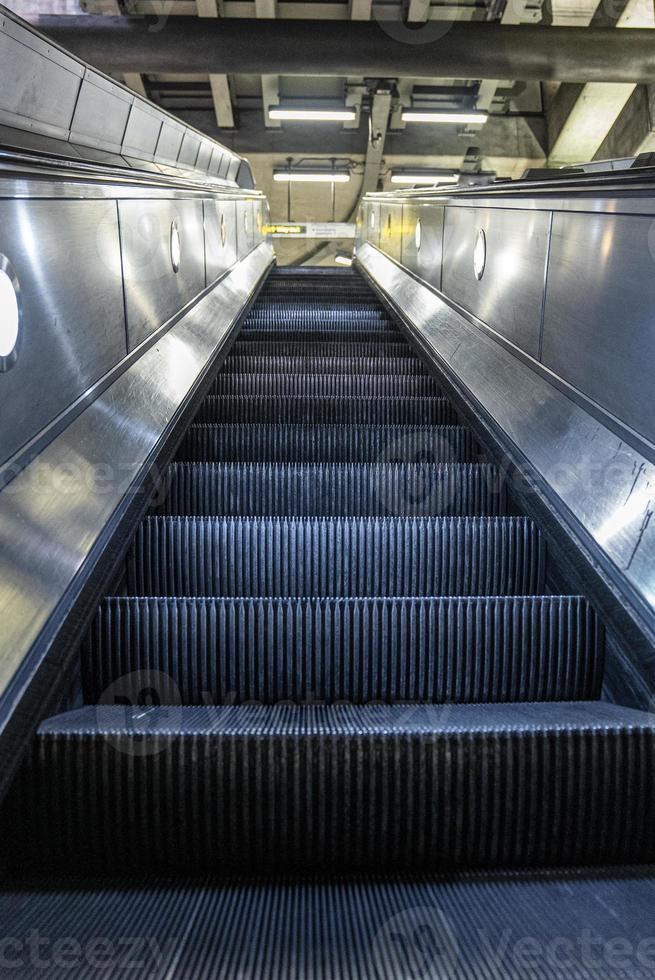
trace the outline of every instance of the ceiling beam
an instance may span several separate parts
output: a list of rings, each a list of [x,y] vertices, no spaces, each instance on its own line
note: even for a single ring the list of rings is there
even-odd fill
[[[351,21],[346,39],[340,22],[311,20],[304,21],[204,19],[171,16],[160,31],[153,33],[144,19],[83,16],[44,16],[33,19],[38,29],[89,63],[108,71],[158,73],[218,73],[271,74],[393,77],[510,78],[517,80],[550,80],[580,82],[651,83],[655,80],[655,61],[652,34],[649,30],[507,26],[490,23],[453,23],[442,38],[415,45],[390,37],[378,22]]]
[[[551,111],[554,117],[566,115],[553,141],[549,156],[549,165],[554,166],[588,162],[595,158],[608,135],[619,119],[635,90],[634,81],[614,82],[605,81],[587,83],[578,90],[563,85],[557,94]],[[642,28],[645,33],[655,27],[652,0],[613,0],[612,5],[601,3],[591,21],[592,28],[604,27],[618,35],[631,28]],[[655,51],[655,34],[653,45]]]
[[[217,123],[220,129],[234,129],[235,123],[229,80],[226,74],[210,73],[209,78],[212,96]],[[197,13],[200,18],[217,18],[223,14],[222,0],[197,0]]]

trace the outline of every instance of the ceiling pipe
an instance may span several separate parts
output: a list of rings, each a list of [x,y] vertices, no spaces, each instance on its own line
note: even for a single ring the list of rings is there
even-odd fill
[[[415,30],[397,21],[373,21],[287,20],[175,17],[163,19],[87,16],[40,16],[31,21],[40,31],[90,64],[109,72],[172,73],[224,73],[390,77],[504,78],[582,83],[595,81],[645,83],[655,82],[655,45],[653,32],[646,29],[566,28],[486,23],[430,22]]]

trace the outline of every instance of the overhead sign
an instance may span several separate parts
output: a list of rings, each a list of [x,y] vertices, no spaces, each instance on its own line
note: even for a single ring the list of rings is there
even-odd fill
[[[354,239],[356,231],[355,223],[336,222],[309,223],[277,223],[264,226],[264,232],[274,237],[314,239]]]

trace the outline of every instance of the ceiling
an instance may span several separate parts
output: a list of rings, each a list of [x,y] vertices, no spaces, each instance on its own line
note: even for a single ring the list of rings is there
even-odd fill
[[[190,62],[187,73],[111,73],[162,107],[249,158],[259,187],[269,196],[273,220],[349,220],[363,191],[389,188],[391,171],[401,168],[437,168],[471,173],[490,172],[505,178],[519,178],[526,169],[632,155],[655,148],[655,99],[652,87],[625,82],[579,84],[502,79],[401,77],[382,78],[253,74],[196,74]],[[300,19],[342,21],[346,49],[350,22],[375,19],[402,25],[411,43],[426,29],[437,31],[451,21],[572,27],[654,27],[653,0],[531,0],[407,0],[402,4],[352,0],[337,2],[275,0],[8,0],[8,6],[21,16],[95,14],[113,17],[132,15],[146,17],[153,35],[165,28],[168,17]],[[345,123],[281,122],[270,118],[269,108],[282,104],[314,107],[349,106],[355,110],[355,120]],[[274,183],[273,169],[304,166],[337,166],[350,172],[349,182],[334,187],[329,184]],[[431,124],[402,121],[402,109],[483,110],[489,114],[485,124]],[[281,261],[296,261],[316,251],[309,242],[281,241],[279,251]],[[332,264],[336,250],[349,244],[336,242],[311,257],[310,261]]]

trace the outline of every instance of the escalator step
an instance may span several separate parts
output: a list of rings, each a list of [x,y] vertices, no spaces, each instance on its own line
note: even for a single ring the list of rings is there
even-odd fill
[[[278,326],[268,329],[244,327],[239,336],[239,342],[257,342],[270,341],[275,337],[274,344],[278,353],[284,353],[286,349],[279,346],[291,342],[299,343],[321,341],[336,341],[334,349],[344,354],[344,345],[359,344],[369,344],[379,347],[381,354],[387,344],[399,344],[401,336],[397,329],[384,329],[373,330],[359,326],[355,328],[344,326],[339,329],[332,326],[318,325],[314,327],[289,325],[288,327]]]
[[[247,340],[241,332],[232,348],[232,355],[267,357],[277,356],[311,358],[337,357],[341,359],[364,358],[380,359],[385,358],[402,358],[418,364],[422,363],[408,343],[400,338],[397,332],[391,341],[384,343],[372,341],[369,334],[359,342],[345,342],[341,336],[339,340],[311,339],[288,340],[283,337],[273,339],[269,334],[265,339]]]
[[[244,330],[255,329],[276,331],[302,328],[308,330],[322,329],[339,331],[356,329],[374,331],[379,330],[386,331],[396,327],[390,316],[373,305],[359,305],[347,306],[337,302],[332,305],[320,304],[303,304],[294,305],[284,302],[278,304],[269,302],[252,308],[244,323]]]
[[[508,512],[506,487],[497,468],[491,465],[441,464],[363,464],[175,463],[170,468],[165,482],[166,494],[155,509],[167,515],[200,516],[503,516]]]
[[[244,396],[262,398],[349,398],[367,399],[384,397],[405,400],[418,397],[439,397],[440,389],[435,379],[428,376],[394,376],[379,374],[366,375],[348,374],[292,374],[253,373],[237,374],[220,372],[212,387],[212,396],[220,398],[236,396]]]
[[[540,532],[530,520],[522,518],[185,518],[148,517],[141,523],[127,558],[126,592],[130,595],[189,596],[412,596],[539,595],[545,591],[545,547]]]
[[[331,463],[354,462],[390,463],[397,462],[416,463],[476,462],[482,457],[469,428],[458,426],[373,426],[288,424],[282,425],[233,424],[195,425],[187,430],[178,451],[178,458],[185,461],[266,462],[322,462]]]
[[[450,401],[443,397],[343,397],[335,396],[315,397],[289,396],[267,397],[252,395],[215,397],[210,395],[202,402],[196,417],[196,423],[252,423],[357,424],[453,425],[457,424],[457,416]]]
[[[604,633],[588,603],[579,597],[522,597],[518,598],[306,599],[108,598],[101,606],[81,654],[85,702],[97,703],[122,684],[130,702],[160,703],[191,704],[294,701],[298,703],[453,702],[565,701],[599,698],[604,664]]]
[[[655,860],[655,780],[655,729],[652,714],[600,702],[545,703],[473,705],[242,706],[154,707],[91,706],[46,720],[38,730],[31,755],[2,814],[0,839],[10,866],[19,869],[130,869],[305,871],[313,869],[349,870],[517,868]]]
[[[309,354],[305,355],[253,354],[232,354],[224,363],[219,376],[246,374],[283,374],[298,376],[302,374],[315,375],[365,376],[372,375],[389,375],[397,377],[430,377],[428,370],[418,358],[404,357],[366,357],[326,356]]]
[[[0,926],[5,937],[29,937],[32,949],[43,963],[43,948],[35,944],[48,936],[47,949],[54,948],[62,969],[50,965],[50,980],[99,978],[151,980],[654,980],[655,964],[652,937],[652,910],[655,905],[655,866],[647,865],[434,875],[416,874],[253,877],[250,873],[219,878],[209,875],[170,877],[163,874],[137,879],[130,875],[21,877],[0,885]],[[15,968],[12,950],[26,948],[7,943],[8,975],[27,980],[28,973]],[[86,969],[88,962],[100,964],[97,970]],[[102,922],[102,938],[98,941],[98,923]],[[110,974],[107,961],[118,964]]]

